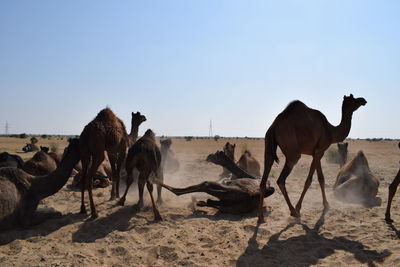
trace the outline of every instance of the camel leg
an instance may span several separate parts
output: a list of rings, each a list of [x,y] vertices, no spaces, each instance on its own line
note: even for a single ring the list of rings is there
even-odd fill
[[[291,159],[289,160],[287,157],[285,164],[285,165],[277,181],[279,187],[281,191],[284,196],[285,200],[286,201],[290,211],[290,215],[294,217],[300,217],[300,215],[295,209],[291,203],[290,199],[287,192],[285,184],[286,178],[288,177],[292,170],[295,164],[296,164],[300,157],[300,154],[297,158]]]
[[[304,197],[312,182],[312,180],[316,167],[316,158],[314,157],[310,167],[309,173],[306,181],[301,195],[296,206],[296,210],[299,215],[300,213],[300,212],[302,204]]]
[[[86,179],[86,185],[88,189],[89,195],[90,204],[91,210],[91,218],[94,219],[98,217],[98,216],[93,199],[92,189],[93,183],[93,178],[98,168],[103,161],[104,159],[104,152],[102,151],[101,153],[97,153],[96,157],[93,157],[92,160],[92,164],[90,170],[88,174],[88,179]]]
[[[116,197],[118,198],[120,197],[119,193],[120,179],[121,172],[123,165],[124,162],[126,157],[126,146],[122,146],[124,147],[121,147],[118,154],[117,163],[117,172],[115,189]]]
[[[161,195],[161,191],[162,187],[160,184],[157,184],[157,204],[161,205],[163,202]],[[162,184],[164,180],[163,174],[163,171],[162,170],[158,170],[157,174],[157,178]]]
[[[271,168],[273,164],[273,159],[268,157],[268,159],[266,154],[266,158],[264,164],[264,171],[262,179],[260,183],[260,196],[258,214],[258,223],[262,223],[265,222],[264,217],[264,212],[263,208],[264,200],[266,192],[266,186],[268,178]]]
[[[393,221],[391,218],[391,214],[390,213],[392,201],[395,194],[400,183],[400,169],[392,182],[389,187],[389,191],[387,207],[385,215],[385,220],[390,223],[394,222]]]
[[[154,198],[152,194],[153,190],[153,184],[148,181],[147,181],[146,185],[150,195],[153,207],[153,212],[155,217],[155,221],[159,221],[162,220],[162,219],[155,203]]]
[[[81,157],[81,159],[82,167],[80,185],[81,187],[81,204],[80,213],[82,214],[87,214],[84,200],[84,194],[87,177],[88,168],[90,161],[90,157],[89,155],[85,155]]]
[[[116,182],[117,178],[116,159],[116,155],[112,153],[108,152],[107,152],[111,167],[112,177],[112,185],[110,195],[110,199],[108,200],[114,200],[116,196]]]
[[[146,182],[146,177],[148,177],[148,175],[145,175],[142,173],[139,174],[138,182],[139,200],[137,204],[140,210],[141,209],[144,207],[143,192],[144,194],[144,186]]]
[[[125,204],[127,194],[130,187],[133,182],[133,171],[134,170],[130,169],[125,170],[127,171],[126,188],[123,196],[120,198],[119,205],[124,206],[124,202]]]
[[[321,189],[322,197],[323,199],[324,211],[327,211],[330,207],[326,197],[325,190],[325,181],[324,176],[322,170],[320,159],[317,162],[317,167],[316,165],[317,171],[318,179]]]

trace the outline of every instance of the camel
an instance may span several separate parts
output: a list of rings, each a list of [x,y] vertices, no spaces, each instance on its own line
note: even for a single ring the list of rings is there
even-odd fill
[[[338,158],[339,162],[340,168],[344,166],[345,165],[347,161],[348,151],[348,143],[346,142],[344,143],[337,143],[338,148],[339,160]]]
[[[103,162],[100,164],[93,177],[93,187],[97,187],[104,188],[110,185],[110,179],[112,179],[112,174],[110,162],[109,162],[107,154],[105,153]],[[74,167],[74,171],[75,173],[73,181],[72,186],[77,186],[81,187],[82,175],[82,166],[81,162],[78,162],[76,166]],[[90,163],[88,169],[90,169],[91,165]]]
[[[235,156],[234,158],[236,144],[232,144],[229,142],[228,142],[224,145],[223,150],[226,156],[234,162],[235,162]],[[218,176],[221,178],[227,178],[231,176],[231,172],[227,169],[224,166],[223,168],[223,172]]]
[[[133,177],[132,172],[135,167],[139,172],[138,186],[139,192],[139,200],[137,205],[140,209],[144,207],[143,194],[144,185],[146,184],[148,191],[149,191],[153,207],[153,211],[156,221],[161,220],[162,219],[154,201],[152,193],[153,189],[153,185],[149,180],[149,175],[154,174],[162,183],[163,179],[163,173],[161,165],[161,153],[155,141],[155,135],[152,130],[148,129],[142,137],[129,149],[126,161],[127,182],[125,192],[118,203],[123,206],[125,202],[128,191],[133,181]],[[157,185],[158,197],[157,202],[162,203],[161,194],[161,186]]]
[[[25,162],[22,168],[23,170],[31,175],[37,176],[46,175],[50,174],[52,172],[57,168],[57,164],[58,164],[54,157],[43,151],[37,151],[32,158]]]
[[[237,164],[243,169],[245,170],[252,175],[256,177],[260,177],[261,176],[260,171],[260,165],[258,161],[254,158],[248,150],[246,150],[242,155],[239,160]]]
[[[55,194],[65,185],[69,178],[74,165],[79,161],[80,152],[78,139],[72,139],[60,164],[54,172],[44,176],[33,176],[18,168],[0,168],[0,229],[2,230],[18,226],[28,227],[34,224],[37,224],[60,213],[44,212],[41,213],[36,211],[38,205],[41,200]]]
[[[24,164],[24,162],[20,156],[7,153],[8,152],[2,152],[4,153],[0,153],[0,168],[7,167],[22,168]]]
[[[129,142],[128,137],[124,123],[107,107],[99,112],[95,118],[88,124],[84,128],[80,136],[82,172],[81,195],[81,206],[80,213],[86,213],[86,209],[84,199],[84,192],[86,187],[88,189],[91,211],[91,218],[93,219],[98,217],[98,216],[93,199],[92,190],[93,178],[99,166],[105,158],[104,151],[106,151],[110,162],[112,173],[112,184],[110,200],[114,199],[119,197],[119,178],[122,164],[125,159],[127,146]]]
[[[258,223],[264,222],[263,203],[265,187],[272,165],[274,161],[279,162],[276,151],[278,145],[287,160],[277,182],[281,191],[289,208],[291,216],[299,217],[303,199],[312,181],[313,173],[317,170],[318,179],[321,189],[324,209],[329,210],[329,205],[325,193],[325,183],[320,161],[326,149],[333,143],[342,142],[350,132],[352,115],[360,106],[366,105],[367,101],[363,98],[354,98],[352,94],[349,96],[344,96],[342,106],[342,118],[340,124],[336,127],[330,124],[326,118],[320,111],[309,108],[302,102],[297,100],[290,103],[276,118],[267,131],[265,137],[265,146],[264,171],[260,187],[260,197]],[[313,158],[307,179],[305,183],[304,188],[295,209],[292,205],[286,189],[285,183],[286,179],[301,156],[301,154],[311,155]]]
[[[397,174],[392,182],[389,186],[388,200],[387,207],[385,215],[385,219],[388,223],[392,223],[393,221],[391,218],[391,213],[390,213],[392,201],[394,196],[396,193],[398,186],[400,183],[400,168]],[[400,142],[398,145],[400,149]]]
[[[206,181],[199,184],[183,188],[176,188],[160,183],[164,187],[178,196],[184,194],[196,192],[203,192],[211,195],[219,199],[219,201],[209,199],[206,201],[201,201],[196,204],[199,206],[205,206],[215,208],[224,213],[230,213],[239,214],[251,212],[257,208],[259,202],[260,192],[259,180],[239,167],[221,150],[207,157],[207,161],[220,165],[226,168],[238,178],[222,183]],[[267,197],[274,193],[274,188],[268,187],[264,196]]]
[[[139,126],[148,119],[143,115],[138,111],[139,112],[133,113],[132,111],[131,116],[131,131],[128,137],[129,137],[129,147],[133,145],[136,141],[138,137],[138,134]]]
[[[160,140],[160,149],[162,157],[162,168],[164,172],[173,173],[177,172],[179,169],[179,161],[175,158],[174,153],[170,148],[173,141],[169,138],[170,139]]]
[[[371,172],[369,168],[368,162],[363,152],[359,151],[354,159],[353,159],[341,168],[338,174],[334,187],[334,196],[341,201],[360,204],[369,207],[374,205],[378,202],[376,198],[377,192],[378,194],[379,181]]]

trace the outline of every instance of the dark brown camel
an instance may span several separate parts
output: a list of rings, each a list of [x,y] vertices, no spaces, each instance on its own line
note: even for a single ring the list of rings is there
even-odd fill
[[[334,196],[341,201],[346,202],[360,204],[366,207],[371,207],[380,204],[380,199],[375,198],[378,192],[379,181],[370,171],[367,159],[362,151],[359,151],[355,157],[341,168],[338,174],[334,187]]]
[[[342,142],[348,135],[351,127],[352,113],[368,102],[363,98],[354,98],[352,94],[349,96],[344,96],[342,106],[342,118],[340,124],[336,127],[330,124],[321,112],[310,108],[300,101],[295,101],[290,103],[283,112],[278,115],[266,133],[265,138],[265,153],[264,172],[260,186],[259,223],[264,222],[263,203],[265,186],[274,160],[279,162],[276,152],[278,145],[286,158],[286,162],[277,182],[288,206],[292,216],[299,217],[303,199],[312,181],[313,174],[317,169],[318,179],[322,194],[324,208],[328,210],[329,206],[325,193],[325,184],[320,161],[326,149],[333,143]],[[308,176],[302,193],[295,209],[292,205],[287,192],[285,184],[286,179],[294,166],[300,158],[302,154],[311,155],[313,158]]]
[[[210,154],[207,158],[207,161],[220,165],[226,168],[238,178],[236,179],[228,181],[222,184],[217,182],[206,181],[199,184],[183,188],[176,188],[163,184],[161,185],[178,196],[184,194],[198,192],[203,192],[211,195],[219,199],[218,201],[209,199],[206,201],[201,201],[196,204],[199,206],[206,206],[215,208],[222,212],[239,214],[251,212],[257,208],[259,202],[260,192],[259,180],[236,165],[224,152],[219,151],[214,154]],[[274,188],[268,187],[264,196],[267,197],[274,193]]]
[[[161,161],[163,172],[166,173],[174,173],[178,171],[180,166],[179,161],[175,158],[174,153],[171,149],[172,141],[169,137],[168,139],[160,140],[160,149],[162,157],[162,163]]]
[[[348,155],[348,143],[346,142],[344,143],[337,143],[339,158],[339,163],[340,167],[341,167],[346,164]]]
[[[84,191],[86,187],[88,189],[91,211],[91,218],[98,218],[93,199],[92,190],[93,178],[99,166],[105,158],[104,151],[106,151],[110,162],[112,173],[112,182],[111,195],[110,199],[114,199],[119,197],[119,178],[122,164],[125,158],[128,144],[128,136],[124,124],[108,107],[99,112],[95,119],[86,125],[80,136],[82,172],[81,195],[81,213],[86,213],[86,209],[84,199]],[[88,168],[91,163],[90,169]]]
[[[37,151],[32,158],[25,162],[22,169],[26,172],[32,175],[37,176],[45,175],[49,174],[54,171],[57,167],[57,163],[56,159],[47,153],[43,151]]]
[[[20,156],[16,155],[10,154],[7,152],[2,152],[4,153],[0,153],[0,168],[7,167],[22,168],[24,164],[24,162]]]
[[[79,160],[80,156],[79,143],[79,139],[72,139],[58,168],[53,172],[45,176],[32,176],[20,169],[16,168],[0,168],[0,228],[1,230],[18,226],[20,225],[26,227],[35,224],[59,214],[52,212],[36,212],[39,201],[58,192],[67,182],[74,166]]]
[[[139,201],[137,205],[140,209],[144,207],[143,197],[144,185],[146,184],[148,190],[151,198],[155,220],[160,220],[162,219],[155,203],[152,193],[153,189],[153,185],[149,180],[149,175],[155,175],[159,181],[163,182],[163,172],[161,166],[161,153],[156,143],[155,136],[152,130],[148,129],[142,137],[129,149],[127,158],[126,159],[126,164],[127,180],[126,189],[124,194],[119,201],[120,205],[124,205],[129,188],[133,181],[133,177],[132,172],[135,167],[139,172],[138,184],[139,194]],[[158,186],[158,203],[162,203],[161,196],[161,186]]]
[[[387,207],[385,215],[385,219],[388,223],[392,223],[393,221],[391,218],[391,213],[390,213],[392,201],[394,196],[396,193],[398,186],[400,183],[400,168],[397,174],[392,182],[389,186],[388,200]],[[400,142],[398,145],[400,149]]]
[[[224,152],[226,156],[234,162],[235,162],[235,156],[234,158],[236,144],[232,144],[229,142],[228,142],[224,145],[223,149],[223,153]],[[223,168],[223,172],[218,176],[221,178],[227,178],[231,176],[231,172],[227,169],[224,166]]]
[[[238,166],[245,170],[252,175],[256,177],[261,177],[260,169],[260,165],[256,158],[255,159],[247,149],[242,155],[239,160],[237,164],[238,164]]]
[[[146,117],[139,112],[133,113],[132,111],[131,116],[131,131],[128,137],[129,137],[129,147],[133,145],[136,141],[138,137],[138,133],[139,127],[142,123],[146,121]]]

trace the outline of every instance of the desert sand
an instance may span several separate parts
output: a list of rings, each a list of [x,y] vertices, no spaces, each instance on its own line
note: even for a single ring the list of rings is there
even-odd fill
[[[212,208],[194,207],[193,202],[207,198],[205,194],[197,193],[178,197],[163,189],[165,203],[159,208],[164,221],[154,222],[148,195],[146,195],[147,205],[144,211],[137,211],[132,207],[138,200],[137,187],[131,187],[125,207],[118,206],[115,201],[108,201],[110,188],[93,190],[99,214],[99,219],[90,220],[88,216],[79,214],[80,206],[80,192],[72,190],[67,186],[72,180],[58,193],[44,201],[41,206],[53,208],[63,213],[62,217],[50,220],[29,229],[15,229],[0,233],[0,266],[286,266],[400,266],[400,231],[400,209],[399,205],[400,193],[395,197],[392,208],[393,225],[387,225],[383,219],[387,201],[388,186],[399,169],[400,152],[395,141],[370,142],[362,140],[349,140],[349,160],[359,150],[363,150],[369,162],[371,170],[380,180],[379,196],[382,200],[382,205],[369,208],[343,203],[334,199],[331,191],[340,166],[321,160],[326,181],[327,195],[331,208],[324,216],[322,209],[322,198],[316,175],[303,203],[301,219],[290,218],[286,203],[276,184],[276,180],[283,165],[284,157],[279,153],[281,164],[274,164],[271,174],[271,185],[276,188],[276,193],[265,200],[266,212],[266,223],[257,226],[257,212],[240,215],[221,214]],[[173,139],[172,148],[181,163],[179,172],[165,175],[165,183],[177,187],[190,185],[207,180],[216,181],[223,168],[204,161],[207,155],[221,149],[227,141],[236,143],[236,160],[243,149],[249,149],[262,164],[264,148],[263,140],[238,139],[196,140],[188,142],[183,139]],[[302,190],[312,158],[304,154],[287,180],[287,186],[292,202],[296,203]],[[17,152],[28,141],[15,138],[0,138],[0,151]],[[66,144],[66,140],[39,140],[39,146],[56,142],[61,150]],[[26,160],[34,153],[20,154]]]

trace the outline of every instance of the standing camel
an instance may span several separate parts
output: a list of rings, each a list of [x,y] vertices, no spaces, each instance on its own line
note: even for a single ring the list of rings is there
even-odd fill
[[[388,200],[387,207],[385,215],[385,219],[388,223],[392,223],[394,221],[391,219],[391,215],[390,213],[392,201],[395,194],[400,183],[400,168],[397,174],[392,182],[389,187]],[[400,142],[398,145],[400,149]]]
[[[156,143],[154,131],[148,129],[142,137],[129,149],[127,158],[126,159],[126,168],[127,176],[126,189],[124,194],[121,198],[119,202],[120,205],[124,205],[129,188],[133,181],[132,171],[135,167],[139,172],[138,186],[139,192],[139,200],[138,205],[139,209],[144,207],[143,195],[144,185],[146,184],[148,190],[151,198],[155,220],[160,220],[162,219],[156,206],[152,193],[153,189],[153,185],[149,180],[149,176],[152,174],[156,175],[158,181],[163,182],[163,174],[161,166],[161,153]],[[161,203],[161,185],[158,185],[158,197],[157,202]]]
[[[331,144],[343,141],[350,132],[352,116],[353,112],[368,102],[363,98],[355,98],[352,95],[343,97],[341,123],[337,126],[331,125],[320,111],[309,108],[303,103],[299,101],[292,101],[276,118],[266,133],[265,138],[265,152],[264,171],[260,187],[260,196],[258,222],[264,222],[263,203],[266,183],[274,160],[278,162],[279,160],[276,153],[277,146],[279,146],[286,159],[284,167],[277,181],[279,187],[289,208],[291,216],[299,217],[303,199],[312,181],[313,173],[317,170],[318,179],[321,189],[324,208],[328,210],[329,206],[325,193],[325,184],[320,161],[325,151]],[[285,182],[292,169],[301,157],[301,154],[311,155],[313,158],[307,179],[303,190],[295,209],[292,205],[286,189]]]
[[[80,136],[82,172],[81,195],[81,213],[86,213],[84,198],[84,191],[86,187],[88,189],[91,211],[91,217],[96,218],[98,217],[93,200],[92,191],[92,180],[99,166],[105,158],[104,151],[106,151],[110,162],[112,174],[112,181],[111,196],[110,200],[119,197],[119,179],[121,167],[125,157],[128,144],[128,136],[124,124],[108,107],[99,112],[95,119],[86,125]]]

